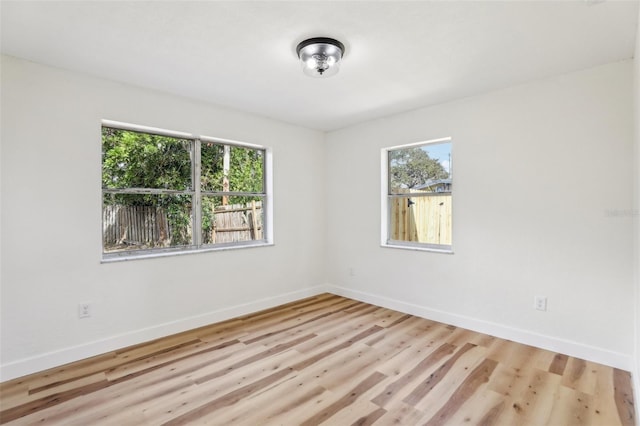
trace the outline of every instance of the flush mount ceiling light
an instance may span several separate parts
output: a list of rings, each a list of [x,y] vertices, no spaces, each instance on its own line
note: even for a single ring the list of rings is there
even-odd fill
[[[345,51],[344,45],[340,42],[331,38],[318,37],[305,40],[298,44],[296,49],[298,56],[302,63],[303,71],[306,74],[313,77],[327,77],[336,74],[339,68],[339,64]]]

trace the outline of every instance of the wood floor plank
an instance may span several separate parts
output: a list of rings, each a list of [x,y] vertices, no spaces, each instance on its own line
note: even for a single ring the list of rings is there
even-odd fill
[[[497,365],[496,361],[486,358],[465,378],[465,379],[454,392],[445,404],[424,424],[427,426],[445,425],[461,407],[480,387],[488,382],[492,373]]]
[[[562,385],[590,395],[595,392],[597,381],[597,369],[595,364],[584,360],[572,357],[570,356],[563,375]]]
[[[351,424],[351,426],[369,426],[374,424],[381,417],[388,412],[384,409],[380,408],[375,408],[374,410],[366,414],[362,415],[356,421]]]
[[[555,354],[554,358],[549,368],[549,372],[562,376],[566,367],[568,360],[569,356],[562,354]]]
[[[322,351],[311,356],[309,356],[293,365],[292,368],[296,370],[301,370],[307,368],[320,360],[345,349],[357,342],[382,330],[382,328],[376,325],[374,325],[347,340],[332,346]]]
[[[248,334],[246,330],[242,328],[242,321],[227,321],[226,324],[220,327],[206,327],[200,330],[197,334],[198,339],[203,342],[210,343],[217,343],[232,340],[239,340]]]
[[[631,385],[631,377],[629,373],[618,369],[613,369],[614,393],[614,399],[618,410],[619,418],[622,424],[631,426],[635,423],[634,416],[635,415],[633,398],[633,393]]]
[[[24,417],[43,410],[49,407],[53,407],[57,405],[91,393],[97,390],[102,389],[108,385],[106,379],[105,381],[75,388],[69,391],[53,394],[36,400],[32,400],[21,405],[15,406],[11,408],[5,409],[0,413],[0,422],[4,423]]]
[[[560,385],[561,377],[552,373],[539,369],[523,375],[517,374],[516,380],[512,382],[512,385],[505,394],[506,407],[503,412],[501,418],[502,423],[507,425],[512,424],[547,424],[549,414],[554,403],[557,391]],[[512,370],[515,371],[512,367],[508,367]]]
[[[20,381],[13,381],[0,384],[0,412],[4,410],[18,406],[24,403],[28,399],[29,391],[29,385]]]
[[[374,314],[377,319],[374,323],[376,325],[387,328],[400,323],[404,320],[410,318],[410,315],[405,314],[397,311],[393,311],[388,309],[385,309]]]
[[[475,344],[482,347],[488,348],[492,346],[499,338],[481,333],[473,333],[469,338],[468,342]]]
[[[486,387],[480,388],[474,393],[454,412],[450,416],[446,423],[452,425],[488,425],[495,426],[499,425],[498,420],[505,404],[505,397],[489,390]],[[517,425],[517,423],[507,425],[510,426]]]
[[[504,397],[489,391],[484,395],[485,405],[481,405],[477,411],[473,412],[473,415],[478,415],[482,412],[482,417],[476,422],[477,426],[511,426],[514,424],[506,422],[502,416],[502,414],[505,409],[506,403]],[[496,402],[489,402],[487,401],[492,398],[498,399]],[[469,418],[469,423],[473,419],[470,417],[465,417],[465,423],[468,423],[466,418]]]
[[[121,364],[121,361],[117,360],[116,354],[112,353],[107,356],[98,357],[94,357],[91,362],[83,362],[76,371],[75,365],[71,368],[67,366],[49,372],[43,375],[43,377],[33,380],[29,380],[28,387],[29,395],[33,395],[37,398],[43,395],[54,393],[57,388],[69,387],[70,383],[72,388],[74,383],[82,383],[84,378],[93,377],[100,374],[104,375],[104,371]]]
[[[540,425],[627,426],[636,424],[630,373],[625,371],[364,303],[335,295],[323,294],[126,348],[0,384],[0,423],[10,425],[159,425],[163,424],[262,425],[383,426],[397,424],[524,426]]]
[[[347,338],[353,336],[372,326],[361,318],[351,316],[343,312],[335,317],[329,318],[320,325],[316,326],[303,326],[303,329],[313,329],[318,336],[316,340],[301,345],[296,349],[302,353],[316,353],[323,349]],[[381,331],[384,328],[378,327]]]
[[[193,409],[188,412],[163,423],[163,425],[169,426],[180,425],[187,425],[197,421],[221,408],[235,404],[242,398],[252,394],[294,372],[292,368],[287,368],[275,372],[259,380],[253,382],[233,391],[223,395]]]
[[[411,346],[406,350],[401,352],[383,364],[379,365],[377,370],[386,374],[390,377],[399,376],[404,374],[416,365],[421,360],[426,356],[444,344],[444,340],[439,338],[449,334],[444,328],[434,328],[427,332],[422,333],[419,338],[415,337],[411,340]],[[423,372],[426,373],[428,369]]]
[[[281,323],[279,330],[273,327],[265,333],[249,338],[242,339],[247,344],[258,342],[268,346],[280,343],[285,336],[308,333],[310,329],[316,334],[320,335],[332,333],[330,330],[340,329],[346,327],[345,320],[344,307],[354,304],[352,303],[346,303],[336,304],[332,305],[328,311],[323,313],[318,313],[313,317],[309,318],[303,317],[299,317],[294,320],[287,323]],[[353,318],[349,318],[351,323],[362,322]],[[319,329],[319,324],[323,325]]]
[[[592,397],[592,408],[595,414],[594,418],[600,419],[601,424],[616,424],[620,422],[624,423],[620,417],[616,401],[606,397],[606,395],[615,395],[614,378],[615,373],[613,369],[602,366],[596,364],[597,371],[596,375],[597,377],[595,391]],[[625,375],[621,376],[624,380]],[[628,375],[625,376],[630,379]]]
[[[368,394],[358,398],[352,403],[341,409],[334,414],[321,424],[324,426],[343,426],[355,424],[364,421],[362,413],[373,413],[379,410],[383,411],[376,414],[378,418],[387,411],[381,408],[369,401]],[[369,421],[373,421],[373,418],[369,418]]]
[[[403,399],[403,402],[415,406],[432,390],[442,381],[453,367],[456,362],[466,353],[476,347],[476,345],[467,343],[459,349],[449,358],[443,363],[440,366],[435,372],[430,375],[428,379],[419,384],[409,395]]]
[[[345,308],[354,304],[349,301],[341,301],[339,300],[328,303],[323,306],[318,306],[313,309],[309,306],[305,309],[299,309],[292,313],[285,316],[272,318],[270,322],[255,325],[250,329],[246,329],[247,335],[242,340],[245,344],[250,344],[310,323],[317,323],[317,321],[340,312]]]
[[[324,390],[322,393],[312,395],[308,398],[305,398],[299,405],[295,406],[290,405],[289,409],[286,411],[271,412],[267,417],[261,418],[259,422],[253,424],[269,426],[274,425],[297,425],[306,419],[311,413],[315,413],[323,407],[328,405],[336,399],[335,395],[330,391],[323,388],[317,388]]]
[[[231,348],[230,352],[239,349],[240,343],[237,339],[233,339],[221,343],[215,342],[204,342],[200,341],[186,345],[169,352],[164,352],[160,354],[150,354],[148,357],[134,360],[110,369],[106,373],[107,378],[112,381],[155,368],[161,366],[178,362],[185,359],[195,359],[201,355],[215,353],[216,358],[220,357],[224,348]]]
[[[187,424],[196,422],[196,419],[205,419],[219,416],[239,401],[249,399],[262,390],[275,384],[295,377],[295,373],[288,367],[265,369],[258,371],[253,365],[253,373],[239,376],[233,381],[231,376],[220,386],[215,386],[215,382],[200,385],[195,388],[191,389],[189,393],[182,393],[174,398],[166,398],[165,400],[168,404],[157,405],[144,413],[150,424],[159,424],[176,422],[178,424]],[[170,411],[166,410],[167,406],[172,407]],[[286,358],[289,354],[279,355]]]
[[[328,391],[323,387],[318,385],[314,382],[305,380],[298,376],[291,376],[290,380],[283,380],[244,400],[242,404],[235,404],[220,412],[216,416],[216,421],[221,424],[228,425],[259,425],[276,424],[274,420],[280,416],[285,416],[289,418],[297,417],[296,410],[300,412],[302,418],[303,407],[307,404],[316,405],[318,400],[323,394],[327,397]]]
[[[179,392],[188,387],[194,385],[193,381],[189,379],[189,375],[203,365],[201,361],[191,359],[187,362],[184,358],[175,363],[162,366],[140,374],[126,376],[110,382],[102,389],[96,391],[92,396],[94,402],[92,407],[81,399],[74,399],[45,410],[43,415],[55,425],[57,419],[77,420],[79,424],[94,424],[104,417],[113,417],[114,413],[122,411],[132,411],[135,407],[160,398],[165,395],[175,392]],[[209,354],[200,354],[200,358]]]
[[[194,381],[198,384],[201,384],[207,381],[215,379],[252,363],[258,362],[258,361],[269,358],[277,354],[288,350],[300,343],[313,339],[317,335],[313,334],[307,334],[309,335],[302,336],[290,341],[265,350],[251,356],[238,361],[224,368],[212,373],[199,377]]]
[[[164,395],[153,401],[147,408],[145,415],[151,424],[158,424],[175,421],[176,424],[186,424],[200,417],[206,416],[249,396],[265,387],[277,382],[291,373],[291,368],[287,367],[297,355],[291,352],[283,352],[275,355],[267,361],[267,365],[251,364],[241,370],[234,371],[215,380],[208,381],[177,393]]]
[[[404,374],[399,378],[388,384],[382,392],[372,399],[372,402],[384,408],[388,402],[394,398],[402,389],[406,387],[422,374],[426,371],[428,371],[437,364],[441,362],[444,358],[453,354],[455,347],[448,343],[444,343],[434,351],[430,353],[410,370]]]
[[[301,423],[300,426],[315,426],[325,421],[342,409],[352,404],[365,392],[386,378],[384,374],[377,372],[373,372],[366,378],[341,397],[326,408],[310,417]]]
[[[447,405],[456,392],[472,372],[483,362],[488,360],[496,362],[483,356],[486,350],[485,348],[474,346],[470,350],[466,352],[458,359],[445,377],[434,384],[430,383],[425,394],[420,400],[413,404],[416,408],[424,412],[425,416],[421,422],[426,422],[434,417],[441,409]]]
[[[559,386],[556,396],[556,401],[562,401],[562,403],[557,403],[553,404],[548,421],[549,424],[560,424],[570,426],[577,426],[585,424],[595,424],[590,408],[591,402],[590,396],[565,386]]]
[[[342,386],[347,385],[353,381],[368,375],[374,370],[380,358],[377,351],[368,346],[361,343],[357,343],[352,347],[351,356],[347,358],[338,353],[322,359],[309,368],[301,371],[299,377],[302,379],[314,381],[317,384],[333,391],[340,390]]]
[[[386,413],[380,417],[380,421],[373,424],[378,425],[376,424],[384,425],[417,425],[424,416],[424,413],[410,405],[400,402],[399,402],[388,409]]]

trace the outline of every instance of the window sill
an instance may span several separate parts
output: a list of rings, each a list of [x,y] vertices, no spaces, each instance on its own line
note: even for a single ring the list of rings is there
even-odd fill
[[[120,255],[116,253],[110,254],[103,254],[101,261],[101,263],[112,263],[126,261],[174,256],[178,256],[196,254],[209,252],[224,251],[262,247],[267,247],[276,245],[272,242],[259,241],[254,243],[244,244],[238,244],[222,246],[213,246],[197,249],[175,250],[152,252],[148,252],[137,254],[124,254]]]
[[[413,245],[407,245],[388,243],[382,243],[380,247],[386,248],[401,249],[417,251],[431,252],[445,254],[454,254],[453,249],[445,248],[438,248],[428,247]]]

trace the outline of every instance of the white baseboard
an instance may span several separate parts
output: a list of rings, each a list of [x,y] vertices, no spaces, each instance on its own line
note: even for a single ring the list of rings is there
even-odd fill
[[[498,337],[548,350],[591,361],[628,371],[636,371],[636,367],[632,356],[568,340],[540,334],[525,330],[461,315],[445,312],[414,304],[369,293],[333,285],[327,285],[325,290],[331,293],[405,313]],[[638,380],[636,375],[635,384],[638,390]]]
[[[322,285],[283,294],[213,311],[207,313],[121,334],[71,347],[58,350],[0,365],[0,383],[9,380],[63,365],[69,363],[148,341],[204,326],[251,313],[327,292],[327,287]]]

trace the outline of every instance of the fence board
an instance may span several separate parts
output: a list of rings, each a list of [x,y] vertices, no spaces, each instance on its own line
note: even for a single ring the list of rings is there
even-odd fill
[[[391,199],[390,226],[391,240],[425,243],[432,244],[451,245],[452,237],[451,217],[452,213],[452,195],[440,195],[438,196],[429,196],[411,197],[412,205],[408,204],[408,198],[400,197]]]
[[[180,235],[180,230],[173,227],[165,209],[145,206],[106,205],[103,208],[103,243],[106,251],[111,251],[136,248],[166,247],[171,246],[175,235]],[[245,205],[241,204],[225,206],[220,206],[213,211],[214,225],[210,233],[210,243],[221,243],[258,240],[263,239],[262,211],[262,203],[254,201]],[[191,220],[187,229],[192,228]]]

